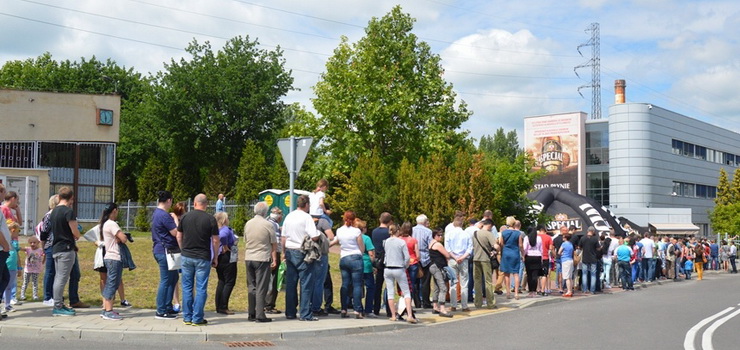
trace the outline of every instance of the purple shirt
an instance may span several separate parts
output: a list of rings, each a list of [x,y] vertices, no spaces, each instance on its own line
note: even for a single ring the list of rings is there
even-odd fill
[[[236,240],[235,239],[233,231],[230,227],[226,226],[224,226],[219,229],[219,236],[221,248],[221,252],[223,252],[223,247],[225,246],[229,247],[233,246]]]
[[[151,227],[153,246],[153,254],[165,254],[165,247],[171,248],[178,247],[178,244],[176,238],[170,234],[170,230],[178,228],[174,220],[167,212],[160,208],[156,208],[153,213],[152,218]]]

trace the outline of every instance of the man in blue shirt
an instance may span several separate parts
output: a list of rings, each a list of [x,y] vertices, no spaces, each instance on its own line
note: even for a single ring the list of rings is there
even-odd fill
[[[173,198],[171,193],[167,191],[160,191],[157,193],[158,199],[158,205],[152,215],[151,227],[153,247],[153,255],[159,266],[160,276],[160,280],[157,292],[155,318],[160,319],[172,320],[176,318],[177,313],[173,311],[172,299],[179,277],[178,270],[169,270],[166,255],[168,250],[175,253],[180,251],[176,238],[178,222],[177,224],[177,217],[168,213],[172,205]]]
[[[430,300],[430,291],[431,275],[429,272],[429,268],[431,264],[431,260],[429,254],[429,248],[432,238],[432,231],[428,228],[429,222],[428,217],[423,214],[416,217],[417,225],[412,228],[412,235],[418,242],[420,260],[423,272],[423,279],[418,280],[420,285],[413,286],[414,290],[421,290],[421,298],[423,309],[433,308]]]
[[[219,194],[218,197],[218,199],[215,206],[215,212],[224,212],[225,210],[225,198],[224,194]]]
[[[631,274],[631,267],[630,265],[633,252],[629,245],[625,242],[625,238],[620,236],[619,239],[619,246],[616,250],[617,259],[619,272],[623,290],[634,290],[633,285]]]
[[[710,269],[714,270],[718,270],[719,268],[718,255],[719,257],[719,245],[713,240],[711,240],[710,249]]]

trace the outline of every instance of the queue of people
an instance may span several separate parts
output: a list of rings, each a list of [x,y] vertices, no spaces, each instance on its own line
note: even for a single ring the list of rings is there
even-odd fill
[[[432,314],[448,318],[458,311],[469,312],[471,302],[475,308],[496,309],[496,295],[519,300],[525,290],[529,299],[557,292],[568,299],[577,289],[586,294],[610,289],[613,282],[626,290],[634,290],[634,282],[648,282],[659,278],[690,279],[693,271],[701,281],[705,269],[721,269],[734,274],[737,249],[733,244],[695,238],[639,236],[628,227],[629,235],[621,237],[589,227],[584,235],[577,235],[575,227],[562,227],[552,236],[542,225],[522,230],[520,221],[508,216],[504,225],[497,230],[490,211],[484,212],[482,220],[468,219],[469,226],[465,229],[466,214],[458,210],[446,228],[430,229],[427,215],[417,215],[415,226],[408,222],[396,223],[390,213],[381,213],[376,229],[368,230],[367,223],[350,211],[343,212],[341,225],[334,234],[323,194],[328,184],[322,179],[312,196],[297,196],[297,209],[283,218],[281,210],[260,202],[254,206],[254,217],[245,224],[243,232],[248,302],[248,322],[270,322],[268,315],[282,314],[276,307],[281,276],[285,282],[285,318],[311,322],[332,314],[359,319],[380,317],[381,308],[389,320],[416,323],[415,309],[432,309]],[[204,193],[194,197],[194,209],[186,213],[183,203],[174,203],[170,192],[160,190],[151,221],[153,258],[160,271],[154,318],[166,320],[181,319],[186,325],[203,326],[209,324],[204,312],[211,268],[215,268],[218,280],[215,298],[216,313],[234,315],[228,304],[237,279],[239,238],[229,226],[228,213],[219,210],[214,216],[206,213],[208,202]],[[75,316],[75,308],[90,307],[79,301],[77,290],[80,276],[76,241],[82,237],[73,209],[74,191],[64,186],[49,202],[50,209],[36,229],[38,237],[31,237],[27,248],[21,300],[31,283],[33,300],[40,297],[38,281],[42,265],[46,264],[44,283],[45,304],[52,304],[52,316]],[[124,295],[122,276],[124,268],[136,268],[125,243],[132,241],[117,224],[118,206],[110,202],[104,209],[98,224],[84,236],[101,251],[101,261],[96,270],[101,272],[102,319],[115,321],[124,318],[114,308],[114,298],[118,292],[122,307],[130,306]],[[0,265],[0,290],[4,291],[4,311],[12,311],[9,271],[21,277],[17,218],[21,212],[11,210],[14,193],[7,194],[0,183],[0,194],[5,195],[2,229],[10,234],[0,236],[0,258],[8,262]],[[339,310],[333,307],[332,283],[328,255],[332,245],[339,245],[341,281]],[[62,298],[69,283],[69,301]],[[281,263],[285,266],[284,275],[278,273]]]

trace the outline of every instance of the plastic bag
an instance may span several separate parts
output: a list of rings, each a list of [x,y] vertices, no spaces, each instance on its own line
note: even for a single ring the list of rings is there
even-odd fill
[[[285,277],[286,265],[285,261],[282,261],[279,266],[278,268],[277,277],[277,285],[278,291],[283,290],[283,285],[285,281]]]

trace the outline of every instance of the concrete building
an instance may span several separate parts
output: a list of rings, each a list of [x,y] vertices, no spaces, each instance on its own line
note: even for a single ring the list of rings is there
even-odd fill
[[[10,190],[19,192],[24,218],[24,231],[28,234],[48,209],[48,198],[62,186],[69,186],[75,189],[76,197],[75,207],[79,221],[97,221],[104,205],[114,199],[114,184],[116,145],[119,140],[120,114],[120,97],[115,95],[97,95],[8,90],[0,90],[0,180]]]
[[[585,141],[586,163],[586,195],[597,200],[619,215],[623,215],[641,226],[653,225],[657,229],[684,231],[691,229],[690,222],[697,226],[701,235],[713,234],[709,221],[709,211],[713,208],[719,171],[724,167],[730,176],[740,164],[740,134],[671,111],[648,103],[624,103],[624,82],[622,81],[621,101],[617,83],[617,103],[609,107],[608,119],[587,121]]]

